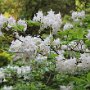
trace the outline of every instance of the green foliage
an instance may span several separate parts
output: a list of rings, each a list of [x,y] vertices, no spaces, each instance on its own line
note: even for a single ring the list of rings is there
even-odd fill
[[[11,59],[12,59],[10,54],[9,54],[6,52],[0,52],[0,67],[3,66],[8,65],[6,64],[10,63]]]
[[[32,89],[30,89],[30,85],[23,83],[21,84],[17,83],[15,89],[16,90],[37,90],[33,87]]]
[[[24,12],[21,12],[24,14],[21,14],[27,17],[25,18],[31,18],[35,15],[34,14],[38,12],[38,10],[41,10],[45,12],[49,11],[51,9],[55,11],[57,14],[59,11],[64,14],[66,13],[69,13],[71,9],[72,10],[75,9],[75,1],[69,0],[61,0],[63,1],[59,0],[55,1],[57,0],[48,0],[50,1],[46,0],[36,0],[38,1],[34,0],[28,0],[24,2],[25,4],[24,5],[25,9],[24,7]]]
[[[24,30],[24,26],[20,25],[18,25],[18,24],[13,27],[13,28],[18,31],[23,31]]]
[[[40,26],[41,24],[42,23],[31,21],[33,20],[27,20],[28,27],[29,26]]]
[[[34,14],[38,12],[38,10],[41,10],[45,12],[50,11],[48,10],[53,9],[57,14],[59,11],[63,14],[61,15],[70,14],[69,12],[73,10],[81,10],[87,8],[85,7],[89,7],[89,4],[90,0],[0,0],[0,13],[4,13],[8,15],[7,16],[13,15],[16,19],[20,17],[23,18],[29,18],[31,19],[34,15]],[[89,8],[86,10],[89,11]]]
[[[90,85],[90,73],[88,73],[87,76],[87,80]]]
[[[75,1],[69,0],[61,0],[63,1],[59,0],[48,0],[50,1],[46,0],[1,0],[0,5],[0,12],[3,13],[7,14],[8,15],[13,15],[17,20],[18,17],[25,18],[30,18],[31,19],[34,15],[37,11],[38,13],[38,10],[42,10],[46,12],[50,10],[51,9],[52,9],[57,12],[61,11],[63,14],[68,13],[70,12],[68,11],[75,9]]]
[[[22,8],[22,4],[21,0],[0,0],[1,1],[0,4],[0,13],[2,13],[6,15],[7,17],[11,15],[12,15],[17,19],[19,16],[22,9],[20,8]]]

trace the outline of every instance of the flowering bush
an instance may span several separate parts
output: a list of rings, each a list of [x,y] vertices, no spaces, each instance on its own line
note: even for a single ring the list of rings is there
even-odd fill
[[[12,57],[12,59],[9,64],[5,66],[0,68],[0,86],[1,90],[14,90],[12,89],[19,90],[59,90],[57,89],[64,90],[84,90],[89,88],[90,78],[90,31],[90,27],[89,23],[90,19],[88,15],[89,14],[85,14],[85,11],[77,12],[72,12],[72,16],[67,19],[61,18],[60,12],[59,14],[55,14],[53,10],[49,11],[47,15],[45,15],[40,11],[34,16],[33,20],[21,20],[21,19],[16,21],[13,17],[7,18],[6,18],[2,15],[0,15],[0,32],[1,32],[0,36],[1,38],[5,37],[5,35],[11,38],[8,44],[7,42],[5,47],[1,47],[5,44],[2,43],[0,48],[4,51],[7,51]],[[29,26],[37,26],[37,25],[41,27],[38,31],[39,34],[33,36],[28,33],[27,32]],[[50,33],[41,33],[46,30]],[[22,32],[23,33],[25,34],[23,36]],[[1,60],[0,63],[2,62]]]
[[[52,29],[52,33],[55,34],[56,34],[60,27],[62,23],[61,16],[60,12],[59,14],[54,14],[54,10],[53,12],[52,10],[48,12],[48,15],[44,16],[42,12],[43,11],[39,11],[37,14],[37,16],[34,16],[33,21],[38,21],[42,23],[40,30],[41,28],[41,30],[47,28],[47,27],[51,27]]]

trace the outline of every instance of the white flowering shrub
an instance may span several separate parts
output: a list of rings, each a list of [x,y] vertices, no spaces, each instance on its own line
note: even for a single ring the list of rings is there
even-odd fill
[[[7,18],[1,14],[0,17],[0,45],[1,53],[6,51],[7,52],[11,55],[12,59],[8,64],[8,65],[3,66],[1,61],[0,67],[0,86],[1,90],[60,90],[89,90],[90,78],[90,27],[90,19],[88,14],[86,13],[85,15],[85,11],[78,12],[76,11],[72,12],[72,13],[71,17],[68,17],[68,22],[66,19],[62,18],[60,13],[56,14],[51,9],[45,16],[41,10],[37,13],[36,13],[32,20],[24,20],[18,19],[20,20],[15,20],[13,17]],[[36,26],[40,26],[39,31],[38,29],[38,34],[32,35],[28,32],[30,28],[28,27],[30,26],[34,27]],[[50,31],[47,33],[41,33],[45,31],[46,30]],[[6,43],[4,42],[9,41]],[[9,40],[7,39],[10,38]]]
[[[37,21],[42,23],[40,30],[41,29],[42,30],[49,27],[52,28],[52,32],[53,34],[57,34],[57,30],[58,32],[60,28],[62,23],[61,14],[60,13],[56,14],[55,15],[54,11],[51,10],[51,12],[50,10],[46,16],[44,16],[42,11],[40,11],[34,16],[33,21]]]

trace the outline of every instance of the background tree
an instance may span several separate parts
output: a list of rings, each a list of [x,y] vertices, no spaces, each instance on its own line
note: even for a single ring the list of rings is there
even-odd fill
[[[14,16],[16,18],[29,18],[29,19],[33,17],[36,12],[37,14],[38,10],[42,10],[42,11],[46,12],[52,9],[53,11],[54,9],[55,13],[61,12],[62,15],[69,14],[70,14],[70,11],[75,10],[81,10],[86,8],[87,7],[87,4],[89,4],[90,0],[0,0],[0,13],[4,13],[2,14],[6,13],[7,15],[7,13]],[[88,5],[89,8],[90,6],[90,5]]]

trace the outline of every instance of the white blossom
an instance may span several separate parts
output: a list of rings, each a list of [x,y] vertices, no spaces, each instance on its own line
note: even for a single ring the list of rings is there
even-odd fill
[[[51,27],[52,29],[52,33],[55,34],[56,34],[59,29],[61,26],[62,22],[61,18],[61,14],[59,13],[57,14],[53,13],[55,12],[51,10],[51,12],[50,10],[46,16],[43,15],[42,11],[40,11],[35,15],[37,16],[34,16],[33,20],[36,21],[38,21],[42,23],[41,29],[46,29],[44,28]]]
[[[27,74],[31,72],[31,67],[29,66],[20,66],[22,67],[16,66],[12,66],[8,65],[6,68],[7,71],[9,69],[14,71],[18,74],[16,75],[20,75],[19,76]]]
[[[35,38],[30,37],[32,36],[21,37],[23,36],[19,37],[19,41],[18,39],[14,41],[12,41],[12,43],[10,47],[9,51],[18,53],[17,56],[18,58],[18,55],[23,58],[32,58],[30,59],[34,58],[35,54],[36,56],[37,50],[38,48],[36,44],[37,44],[37,40],[35,43],[34,40],[35,42]]]
[[[88,30],[88,34],[86,36],[90,41],[90,30]]]
[[[67,50],[68,48],[68,46],[66,45],[62,45],[61,48],[63,50]]]
[[[73,11],[72,13],[72,17],[73,21],[79,21],[81,19],[85,18],[85,11],[77,12]]]
[[[2,83],[4,78],[5,78],[5,75],[3,71],[1,69],[0,74],[0,83]]]
[[[66,23],[63,28],[63,30],[68,30],[73,28],[73,25],[70,23]]]
[[[21,47],[22,42],[18,40],[13,41],[15,40],[13,40],[9,50],[11,52],[19,52],[19,50]]]
[[[0,29],[3,27],[4,23],[8,22],[7,21],[7,17],[6,19],[1,13],[0,18]]]
[[[47,60],[47,56],[44,56],[40,54],[39,53],[35,60],[39,62],[43,62],[41,61]]]
[[[7,24],[8,28],[10,28],[16,25],[16,21],[13,17],[9,17],[11,18],[8,18],[8,26]]]
[[[57,61],[64,60],[66,58],[62,55],[64,54],[61,54],[57,56],[56,59]]]
[[[60,86],[60,90],[73,90],[72,86],[62,86],[64,85]]]
[[[56,65],[57,69],[59,72],[70,73],[74,73],[75,72],[77,68],[76,67],[76,62],[77,64],[76,58],[71,59],[61,60],[56,61]]]
[[[71,49],[79,51],[80,50],[86,50],[86,47],[83,41],[81,40],[79,41],[73,41],[68,44],[68,49],[71,50]]]
[[[79,58],[81,62],[82,63],[79,63],[77,67],[81,70],[90,70],[90,54],[89,53],[85,53],[80,55],[82,56]]]
[[[49,36],[44,39],[44,41],[42,41],[42,44],[47,45],[51,45],[53,37],[51,33]]]
[[[59,38],[55,39],[52,43],[52,45],[56,46],[60,45],[60,39]]]
[[[20,67],[21,69],[21,74],[25,74],[30,73],[31,69],[31,67],[29,66],[24,66]]]
[[[4,90],[13,90],[13,87],[11,86],[5,86],[1,89]]]
[[[45,44],[42,43],[39,45],[40,51],[43,55],[48,55],[50,52],[50,46],[45,45]]]
[[[42,11],[38,11],[38,13],[36,13],[36,16],[34,15],[33,21],[41,21],[43,18],[43,12]]]

